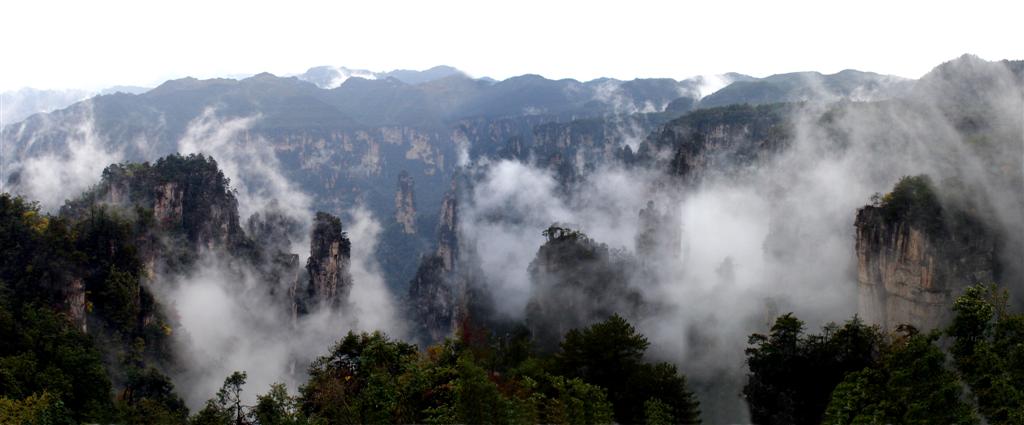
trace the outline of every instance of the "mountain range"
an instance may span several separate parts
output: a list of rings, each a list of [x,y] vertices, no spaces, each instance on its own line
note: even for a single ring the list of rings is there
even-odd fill
[[[907,83],[892,77],[850,71],[831,76],[788,74],[759,79],[731,73],[721,77],[735,83],[703,99],[701,91],[709,86],[704,77],[680,81],[670,79],[600,80],[549,80],[537,75],[525,75],[500,81],[474,79],[453,68],[442,66],[423,71],[370,72],[318,66],[296,77],[279,77],[265,73],[239,80],[187,78],[169,81],[140,94],[121,92],[101,95],[48,114],[34,116],[4,129],[6,179],[16,182],[25,158],[66,154],[68,137],[94,137],[97,151],[115,153],[118,159],[136,161],[151,160],[181,150],[180,142],[197,124],[214,116],[220,121],[257,116],[246,132],[268,142],[288,178],[314,197],[315,208],[338,212],[342,206],[364,201],[379,217],[394,217],[394,183],[402,170],[409,172],[418,185],[416,218],[423,221],[418,238],[395,243],[405,248],[381,244],[381,250],[396,249],[395,256],[411,254],[409,246],[421,247],[433,238],[437,212],[463,149],[473,158],[511,152],[507,143],[516,141],[515,155],[524,158],[545,154],[549,161],[554,152],[540,153],[552,127],[538,134],[534,129],[543,124],[569,125],[578,133],[580,125],[594,119],[584,132],[607,131],[607,139],[640,139],[663,122],[706,104],[791,101],[820,95],[820,100],[853,99],[868,91],[881,98],[888,88],[899,89]],[[395,284],[406,281],[414,265],[398,266],[385,261],[388,270],[401,270],[403,274],[388,277]],[[595,146],[579,159],[586,162],[608,157],[607,146]],[[556,160],[568,170],[585,164],[571,165],[566,155]],[[83,123],[88,123],[88,136],[81,133]],[[63,201],[57,189],[52,202]],[[837,90],[817,90],[820,84]]]
[[[531,365],[516,349],[568,356],[566,341],[586,341],[587,326],[617,326],[615,316],[635,324],[651,341],[650,359],[678,364],[709,422],[792,421],[757,408],[761,396],[782,404],[796,393],[761,393],[742,365],[758,353],[743,343],[777,344],[763,334],[802,327],[784,312],[792,311],[817,326],[854,316],[847,328],[860,329],[861,319],[882,333],[943,329],[958,317],[956,300],[979,282],[1009,289],[1009,306],[1021,306],[1019,282],[1024,274],[1024,143],[1024,61],[991,62],[967,55],[939,65],[917,81],[850,69],[834,74],[799,72],[757,78],[736,74],[688,79],[577,80],[524,75],[501,80],[474,78],[450,67],[380,73],[322,66],[288,78],[263,73],[242,79],[175,79],[141,93],[120,92],[98,95],[3,127],[0,176],[7,190],[40,202],[41,212],[11,199],[13,217],[38,247],[64,237],[77,248],[66,261],[79,261],[93,247],[131,253],[131,263],[86,267],[87,277],[42,273],[61,287],[52,303],[81,327],[110,326],[112,313],[88,311],[91,300],[129,298],[133,310],[116,318],[124,334],[167,345],[160,326],[188,328],[203,344],[237,340],[244,349],[223,348],[239,364],[257,364],[245,348],[262,336],[282,355],[255,379],[269,386],[273,374],[312,359],[304,344],[321,343],[334,324],[384,328],[427,347],[454,336],[475,350],[496,343],[495,369],[517,374]],[[228,372],[218,358],[186,349],[189,360],[204,366],[178,373],[156,353],[141,356],[181,382],[209,391],[209,371]],[[566,369],[612,390],[614,415],[632,420],[654,414],[610,380],[566,365]],[[232,334],[222,339],[195,321],[209,313],[208,298],[247,318],[242,325],[226,312],[207,327]],[[682,395],[677,417],[695,415],[688,397]],[[181,316],[160,313],[155,303],[180,309]],[[890,367],[875,356],[856,366]],[[828,400],[822,400],[809,416],[821,419]],[[828,376],[828,394],[846,376]]]

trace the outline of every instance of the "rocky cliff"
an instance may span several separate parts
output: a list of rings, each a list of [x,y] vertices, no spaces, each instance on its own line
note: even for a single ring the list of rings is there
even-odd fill
[[[450,189],[444,196],[437,226],[438,241],[435,252],[421,257],[417,271],[410,282],[405,301],[408,314],[415,328],[414,334],[425,344],[434,344],[451,335],[460,314],[465,311],[465,277],[460,271],[456,271],[459,256],[457,228],[457,180],[453,180]]]
[[[71,279],[64,292],[64,302],[62,307],[67,313],[69,318],[73,324],[84,332],[88,332],[87,320],[88,304],[84,282],[79,276]]]
[[[432,344],[442,340],[451,334],[454,322],[457,299],[450,283],[450,275],[446,272],[442,258],[436,255],[430,255],[421,259],[420,265],[415,276],[410,283],[407,301],[407,308],[415,330],[414,334],[427,344]]]
[[[307,261],[306,268],[308,279],[304,284],[297,284],[294,291],[296,299],[296,314],[305,314],[319,307],[338,308],[348,303],[348,296],[353,283],[350,271],[351,243],[343,231],[340,219],[327,213],[318,212],[314,221],[311,236],[310,256]]]
[[[532,141],[526,156],[520,153],[517,157],[526,160],[532,160],[538,166],[551,170],[562,184],[566,184],[581,180],[591,171],[601,166],[632,155],[633,151],[649,133],[670,120],[679,116],[679,112],[625,115],[611,115],[599,118],[577,119],[566,122],[545,123],[534,127]]]
[[[293,242],[299,239],[302,226],[297,220],[285,214],[276,203],[272,203],[265,211],[255,213],[247,220],[246,231],[253,242],[252,262],[273,298],[278,299],[285,297],[291,301],[290,313],[293,319],[296,317],[295,288],[302,274],[299,255],[289,252]]]
[[[997,241],[985,227],[968,215],[942,206],[932,191],[929,179],[922,177],[903,178],[892,193],[885,196],[876,205],[866,206],[858,211],[855,222],[858,271],[859,316],[890,331],[902,324],[909,324],[923,330],[933,329],[946,323],[950,318],[952,301],[969,285],[996,281],[998,268]]]
[[[790,106],[782,104],[757,106],[739,105],[694,111],[664,125],[650,135],[637,149],[636,161],[665,169],[689,182],[704,180],[719,175],[729,175],[741,172],[750,166],[783,150],[791,140],[792,131],[786,119]]]
[[[177,271],[191,264],[202,251],[220,249],[239,254],[250,249],[252,245],[240,226],[237,200],[228,185],[228,181],[213,159],[202,155],[170,155],[152,163],[135,163],[115,164],[106,168],[99,184],[78,198],[69,202],[61,208],[61,215],[73,219],[84,218],[94,206],[105,205],[135,216],[146,231],[140,238],[141,255],[151,276],[157,267],[165,266],[171,271]]]
[[[395,220],[401,226],[403,233],[411,235],[416,233],[416,211],[414,189],[414,179],[404,170],[398,175],[398,186],[395,197]]]
[[[447,193],[443,200],[439,219],[438,230],[438,246],[435,254],[441,259],[443,267],[446,272],[450,272],[454,270],[456,261],[459,254],[457,226],[458,226],[457,203],[457,199],[454,184],[452,190]]]
[[[112,165],[105,170],[101,182],[93,189],[63,206],[60,214],[76,222],[92,216],[97,207],[104,207],[131,220],[130,240],[137,246],[146,285],[153,284],[156,275],[171,276],[189,274],[203,253],[213,253],[240,282],[251,277],[294,318],[321,306],[339,307],[346,304],[352,281],[349,271],[350,242],[343,232],[339,218],[319,213],[313,223],[310,254],[305,270],[301,267],[300,257],[291,252],[293,242],[300,240],[305,227],[274,202],[248,218],[245,231],[240,225],[238,203],[227,180],[213,159],[202,155],[172,155],[151,163],[127,163]],[[79,283],[71,285],[65,301],[70,315],[84,327],[84,310],[90,301],[88,279],[83,289]]]

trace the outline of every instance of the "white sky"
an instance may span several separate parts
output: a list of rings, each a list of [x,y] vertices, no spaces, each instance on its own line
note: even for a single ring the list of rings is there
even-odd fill
[[[1024,13],[1016,1],[913,2],[909,1],[660,1],[636,0],[619,2],[536,0],[502,1],[296,1],[86,1],[6,0],[0,3],[0,91],[26,86],[41,88],[98,88],[114,85],[154,85],[170,78],[193,76],[201,78],[268,71],[277,74],[299,73],[314,65],[335,65],[374,70],[421,69],[440,64],[452,65],[473,75],[500,78],[526,73],[585,80],[603,76],[627,79],[638,77],[684,77],[733,71],[759,76],[783,72],[814,70],[830,73],[853,68],[916,78],[943,61],[971,52],[990,60],[1024,57]]]

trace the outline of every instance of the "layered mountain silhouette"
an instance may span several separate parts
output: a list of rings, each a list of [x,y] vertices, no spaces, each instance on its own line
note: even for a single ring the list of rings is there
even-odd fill
[[[290,78],[261,73],[241,80],[180,78],[139,94],[122,91],[100,95],[49,113],[34,115],[3,129],[5,183],[25,185],[25,160],[47,156],[66,157],[75,145],[87,141],[125,161],[148,161],[180,151],[183,139],[196,137],[195,127],[246,118],[246,128],[225,146],[244,146],[257,140],[272,149],[286,177],[312,196],[316,208],[338,212],[342,207],[364,202],[378,217],[395,217],[395,183],[404,171],[416,184],[417,213],[404,219],[420,233],[411,235],[397,230],[397,223],[385,223],[385,238],[380,248],[393,283],[405,282],[415,271],[414,255],[435,239],[437,216],[443,197],[461,158],[502,157],[532,161],[556,171],[563,183],[578,180],[580,172],[604,162],[636,153],[637,143],[660,126],[691,111],[732,104],[884,99],[906,95],[916,82],[890,76],[850,70],[831,75],[796,73],[757,78],[735,73],[682,80],[664,78],[624,81],[606,78],[583,82],[571,79],[553,80],[537,75],[523,75],[500,81],[472,77],[452,67],[440,66],[422,71],[401,70],[378,72],[324,66]],[[701,93],[726,83],[725,87],[712,93]],[[620,151],[624,144],[632,146],[629,154]]]

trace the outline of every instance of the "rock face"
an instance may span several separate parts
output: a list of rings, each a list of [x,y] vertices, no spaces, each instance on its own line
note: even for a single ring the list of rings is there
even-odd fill
[[[567,184],[581,181],[589,173],[604,164],[610,163],[623,157],[624,151],[632,152],[644,137],[674,116],[673,114],[639,114],[631,116],[617,116],[548,123],[535,126],[533,132],[532,143],[524,155],[522,147],[515,147],[519,158],[531,161],[537,166],[551,170],[560,183]]]
[[[446,193],[442,203],[437,230],[438,244],[435,253],[422,256],[415,275],[410,282],[406,300],[407,310],[415,328],[415,334],[423,344],[435,344],[451,334],[460,316],[465,314],[465,277],[457,267],[459,253],[457,231],[457,181],[453,180],[450,190]]]
[[[246,230],[255,245],[252,253],[253,263],[269,290],[270,295],[275,298],[282,294],[291,300],[295,299],[295,288],[302,274],[302,269],[299,255],[288,252],[293,240],[298,240],[301,232],[301,226],[299,222],[283,213],[275,203],[265,211],[254,213],[247,221]],[[297,313],[297,304],[293,301],[291,305],[291,317],[295,320]]]
[[[414,179],[404,170],[398,175],[398,187],[395,197],[395,207],[396,211],[395,216],[396,222],[402,226],[403,233],[411,235],[416,233],[416,212],[414,192]]]
[[[310,255],[306,265],[308,280],[304,286],[295,289],[297,314],[305,314],[318,307],[339,308],[348,302],[348,296],[352,286],[352,278],[350,272],[351,243],[343,231],[340,219],[326,213],[318,212],[313,224]]]
[[[290,217],[281,210],[277,203],[273,202],[265,211],[257,212],[250,216],[246,223],[246,232],[257,246],[281,250],[285,250],[291,247],[292,242],[301,238],[302,226],[296,219]]]
[[[154,191],[156,195],[155,202],[153,207],[155,220],[162,225],[167,226],[180,226],[182,219],[182,207],[183,195],[182,191],[178,186],[177,182],[168,182],[161,185]]]
[[[868,322],[878,324],[889,331],[902,324],[909,324],[923,330],[933,329],[947,323],[950,318],[952,303],[965,287],[977,283],[994,282],[997,268],[996,241],[982,232],[967,233],[931,230],[905,217],[888,220],[882,207],[868,206],[858,211],[855,223],[858,272],[859,315]]]
[[[457,227],[458,223],[457,208],[457,200],[454,186],[453,189],[446,194],[443,200],[439,219],[438,232],[438,246],[436,254],[441,260],[443,268],[446,272],[452,272],[455,268],[456,259],[459,254],[458,247],[458,240]]]
[[[87,310],[86,290],[83,281],[79,276],[71,280],[65,291],[65,308],[72,323],[84,332],[87,332],[87,320],[86,316]]]
[[[237,201],[232,194],[217,200],[211,199],[207,202],[202,201],[203,197],[189,191],[197,191],[198,187],[187,187],[172,181],[157,186],[153,206],[154,217],[163,228],[170,231],[183,230],[190,242],[197,248],[212,249],[219,247],[233,248],[241,241],[242,235],[239,219]],[[186,203],[186,195],[191,197]]]
[[[698,181],[722,174],[729,175],[738,173],[784,149],[790,143],[792,131],[785,119],[789,106],[784,105],[735,105],[726,107],[695,111],[670,122],[651,134],[637,149],[637,161],[666,168],[671,173],[681,177],[686,181]]]
[[[94,205],[109,205],[128,211],[152,213],[152,240],[144,241],[139,248],[151,275],[159,257],[172,272],[193,262],[200,251],[224,249],[230,253],[241,254],[252,246],[241,228],[237,200],[228,185],[228,180],[219,169],[215,160],[201,155],[170,155],[150,164],[114,164],[104,170],[101,182],[93,189],[61,208],[61,215],[72,218],[83,217]]]
[[[444,267],[444,262],[440,256],[434,255],[422,258],[419,268],[415,276],[410,283],[407,306],[415,328],[415,333],[424,343],[431,344],[440,341],[451,334],[455,317],[456,301]]]

